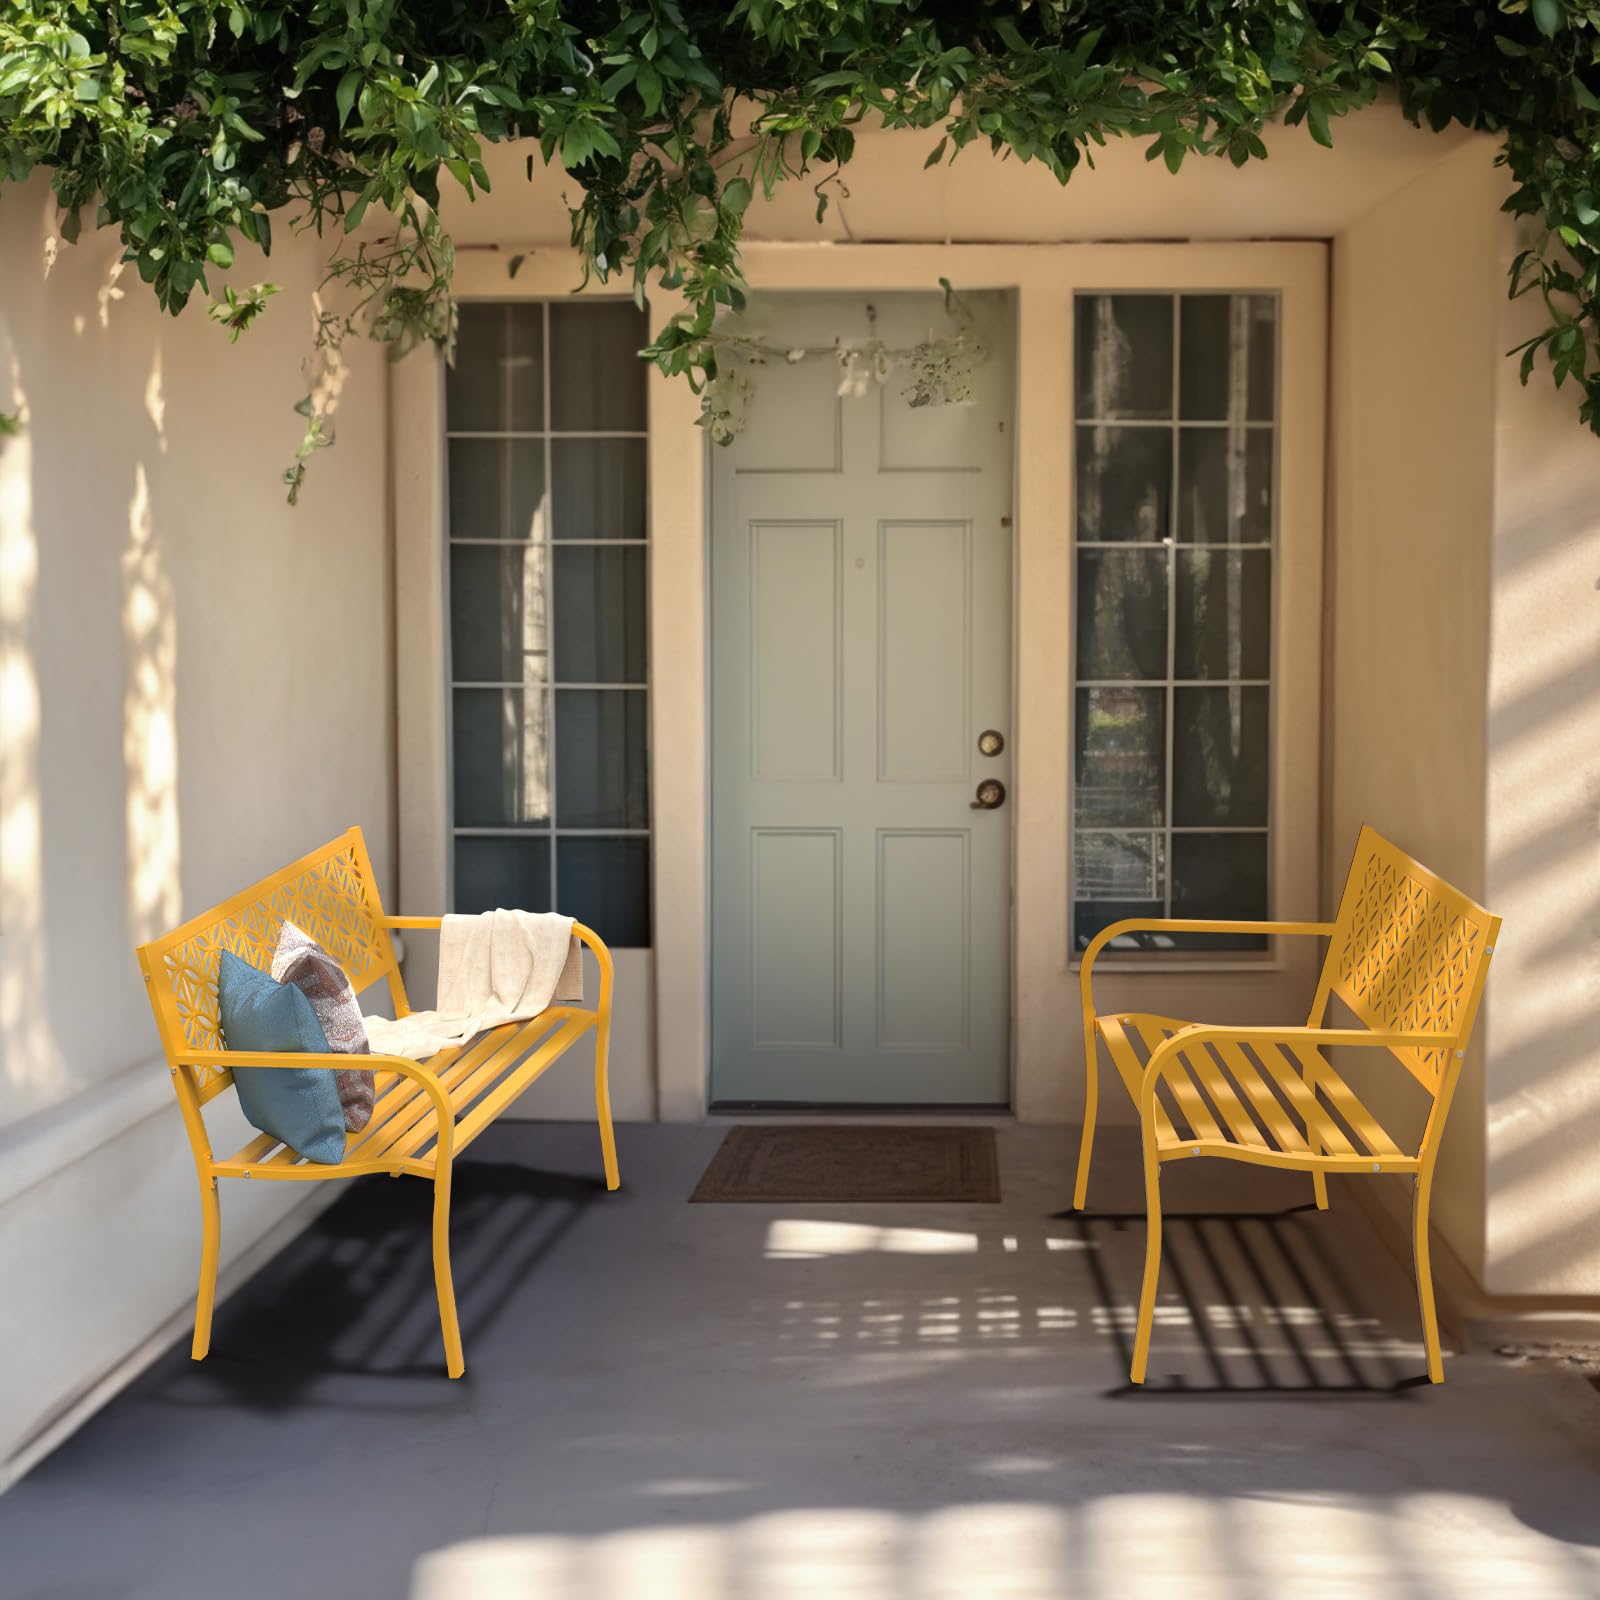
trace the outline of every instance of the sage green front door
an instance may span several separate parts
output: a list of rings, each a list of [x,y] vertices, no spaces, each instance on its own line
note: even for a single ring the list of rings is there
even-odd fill
[[[830,1105],[1006,1105],[1009,1096],[1011,684],[1011,309],[1001,294],[967,297],[984,359],[970,374],[970,403],[911,405],[912,373],[897,364],[880,384],[869,359],[848,370],[827,353],[836,342],[875,338],[897,351],[955,330],[937,294],[757,297],[743,323],[778,350],[824,352],[755,368],[742,434],[713,453],[712,555],[713,1102]]]

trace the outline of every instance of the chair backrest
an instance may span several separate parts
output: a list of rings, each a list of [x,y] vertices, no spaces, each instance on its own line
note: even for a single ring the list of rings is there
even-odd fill
[[[1476,1014],[1490,955],[1498,937],[1500,920],[1369,827],[1363,827],[1341,901],[1318,989],[1318,1018],[1330,991],[1373,1029],[1388,1032],[1435,1032],[1450,1036],[1452,1044],[1438,1048],[1394,1048],[1394,1054],[1434,1096],[1452,1084]]]
[[[222,1049],[217,988],[220,954],[227,949],[262,970],[269,970],[283,921],[292,921],[340,962],[357,992],[386,977],[403,1005],[396,958],[361,829],[357,827],[139,949],[138,954],[166,1057],[183,1087],[191,1089],[197,1104],[207,1102],[233,1082],[230,1070],[182,1065],[183,1054]]]

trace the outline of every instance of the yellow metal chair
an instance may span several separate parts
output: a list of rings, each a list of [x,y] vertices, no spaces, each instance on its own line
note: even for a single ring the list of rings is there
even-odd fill
[[[1085,1208],[1098,1102],[1097,1042],[1102,1040],[1139,1112],[1148,1220],[1147,1246],[1130,1377],[1138,1385],[1146,1376],[1161,1250],[1160,1170],[1169,1162],[1209,1155],[1312,1173],[1317,1207],[1327,1209],[1326,1174],[1408,1173],[1414,1182],[1413,1247],[1429,1379],[1442,1383],[1443,1368],[1429,1262],[1429,1198],[1443,1130],[1501,921],[1375,832],[1363,827],[1334,923],[1137,919],[1122,920],[1103,929],[1085,949],[1080,975],[1087,1069],[1086,1107],[1073,1206]],[[1246,932],[1280,936],[1322,936],[1330,939],[1307,1024],[1303,1027],[1230,1027],[1143,1013],[1096,1016],[1092,992],[1093,964],[1107,945],[1124,934],[1149,930],[1194,933]],[[1343,1046],[1386,1050],[1432,1097],[1419,1148],[1410,1152],[1389,1135],[1336,1070],[1326,1052]],[[1330,997],[1340,999],[1366,1027],[1323,1027]]]
[[[575,924],[574,935],[594,953],[600,978],[597,1007],[553,1006],[530,1021],[508,1023],[420,1064],[395,1056],[228,1051],[221,1036],[216,988],[220,953],[227,949],[261,969],[269,969],[283,920],[292,921],[340,962],[357,993],[385,980],[397,1017],[410,1010],[390,933],[396,929],[437,929],[441,918],[389,916],[383,911],[361,830],[356,828],[138,950],[138,957],[196,1163],[202,1203],[202,1251],[192,1354],[199,1361],[209,1350],[220,1240],[219,1178],[298,1182],[334,1180],[379,1173],[428,1177],[434,1184],[432,1258],[449,1377],[461,1377],[464,1361],[453,1288],[448,1235],[453,1159],[563,1053],[594,1029],[596,1107],[608,1190],[620,1186],[607,1079],[614,971],[610,952],[593,931]],[[374,1068],[376,1096],[371,1120],[348,1138],[343,1159],[336,1164],[309,1163],[268,1134],[259,1134],[223,1160],[213,1154],[201,1107],[231,1086],[233,1066],[348,1069],[354,1062]]]

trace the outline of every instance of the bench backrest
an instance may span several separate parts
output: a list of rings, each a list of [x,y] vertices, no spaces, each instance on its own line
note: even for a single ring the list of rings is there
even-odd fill
[[[361,830],[357,827],[139,949],[138,955],[166,1056],[180,1082],[180,1100],[188,1088],[197,1104],[206,1102],[232,1084],[232,1073],[224,1068],[185,1066],[184,1054],[224,1049],[220,1032],[217,986],[220,953],[227,949],[262,970],[269,970],[283,921],[291,921],[320,944],[343,967],[357,993],[380,979],[389,979],[397,1006],[405,1007],[394,949]]]
[[[1369,827],[1362,828],[1319,984],[1313,1020],[1318,1022],[1330,991],[1373,1029],[1388,1032],[1437,1032],[1452,1036],[1454,1045],[1437,1049],[1395,1048],[1393,1053],[1432,1094],[1451,1087],[1478,1007],[1490,954],[1498,936],[1500,920]]]

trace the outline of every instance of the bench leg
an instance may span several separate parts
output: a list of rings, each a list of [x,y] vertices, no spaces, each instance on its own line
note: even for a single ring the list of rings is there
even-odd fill
[[[1428,1230],[1431,1173],[1428,1179],[1414,1179],[1413,1214],[1414,1257],[1419,1303],[1427,1361],[1428,1376],[1431,1383],[1443,1383],[1444,1377],[1439,1331],[1431,1275]]]
[[[449,1215],[452,1166],[447,1162],[436,1172],[432,1246],[435,1281],[449,1378],[456,1379],[464,1374],[464,1361],[454,1293],[449,1248]]]
[[[601,1140],[607,1191],[615,1191],[621,1186],[608,1088],[609,1021],[608,1017],[601,1022],[596,1036],[595,1079],[596,1110]]]
[[[1147,1241],[1145,1265],[1137,1317],[1130,1379],[1133,1384],[1142,1384],[1145,1380],[1152,1330],[1161,1252],[1160,1166],[1151,1141],[1145,1149],[1145,1179],[1147,1214]]]
[[[201,1263],[191,1355],[197,1361],[204,1359],[209,1350],[215,1298],[220,1242],[220,1209],[216,1177],[206,1177],[201,1186],[202,1224]]]
[[[1326,1183],[1326,1176],[1321,1170],[1313,1172],[1314,1195],[1317,1209],[1322,1210],[1328,1210],[1329,1204]]]
[[[1085,1027],[1085,1047],[1086,1081],[1084,1116],[1073,1204],[1074,1209],[1080,1211],[1085,1209],[1097,1114],[1098,1084],[1097,1047],[1092,1021]]]

